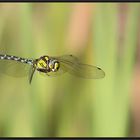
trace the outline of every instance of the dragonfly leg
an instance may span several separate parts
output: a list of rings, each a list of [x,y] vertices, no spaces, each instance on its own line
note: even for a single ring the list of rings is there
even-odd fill
[[[35,69],[36,68],[32,67],[31,72],[29,79],[29,80],[30,85],[32,80],[35,70]]]

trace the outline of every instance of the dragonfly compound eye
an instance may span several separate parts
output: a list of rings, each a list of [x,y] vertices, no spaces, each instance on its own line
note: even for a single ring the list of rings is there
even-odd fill
[[[60,65],[58,61],[57,60],[54,64],[54,69],[57,70],[59,69]]]
[[[49,68],[54,72],[56,72],[59,68],[60,65],[58,61],[56,60],[52,60],[49,64]]]

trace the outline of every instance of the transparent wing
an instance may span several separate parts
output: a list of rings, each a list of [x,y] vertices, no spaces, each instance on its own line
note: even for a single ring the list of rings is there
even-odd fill
[[[58,60],[67,62],[72,63],[80,63],[79,59],[73,55],[62,55],[64,56],[52,57],[53,58],[54,58]]]
[[[70,74],[80,77],[84,78],[93,79],[103,78],[105,75],[104,71],[101,68],[94,66],[80,63],[77,57],[76,57],[72,55],[64,55],[66,56],[56,57],[53,58],[57,59],[60,63],[60,68],[61,66],[64,71],[68,71]]]
[[[31,66],[27,64],[21,63],[16,61],[8,60],[0,60],[0,73],[1,73],[11,76],[17,77],[21,77],[28,76],[29,75],[29,71]]]

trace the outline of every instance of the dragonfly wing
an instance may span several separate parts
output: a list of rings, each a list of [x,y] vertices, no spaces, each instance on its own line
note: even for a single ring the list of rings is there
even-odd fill
[[[61,62],[72,64],[76,63],[80,63],[78,58],[72,55],[62,55],[64,56],[55,57],[51,57],[55,59],[56,59]]]
[[[70,74],[80,77],[84,78],[93,79],[103,78],[105,75],[104,71],[101,68],[94,66],[80,63],[77,57],[76,57],[72,55],[64,55],[66,56],[62,56],[57,58],[60,63],[60,66],[64,66],[62,67],[65,71],[66,69]]]
[[[67,69],[68,67],[68,72],[73,75],[84,78],[91,79],[96,79],[103,78],[105,75],[104,71],[100,68],[95,66],[84,64],[79,63],[71,66],[70,65],[66,65]]]
[[[30,67],[32,67],[30,65],[22,63],[16,61],[6,60],[0,60],[0,72],[7,75],[17,77],[23,77],[28,75]]]

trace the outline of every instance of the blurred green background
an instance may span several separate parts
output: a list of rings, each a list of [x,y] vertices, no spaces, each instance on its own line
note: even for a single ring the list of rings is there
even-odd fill
[[[105,78],[96,80],[88,80],[75,77],[71,75],[67,74],[52,78],[48,77],[44,77],[37,73],[35,74],[31,86],[29,83],[28,76],[19,78],[9,76],[1,73],[0,77],[0,136],[42,136],[69,136],[67,137],[77,136],[140,136],[140,90],[139,86],[140,80],[140,61],[139,25],[140,5],[136,3],[65,3],[0,3],[0,50],[1,54],[9,54],[29,58],[38,58],[43,55],[57,56],[67,54],[74,54],[84,63],[95,65],[100,67],[104,70],[106,74]]]

